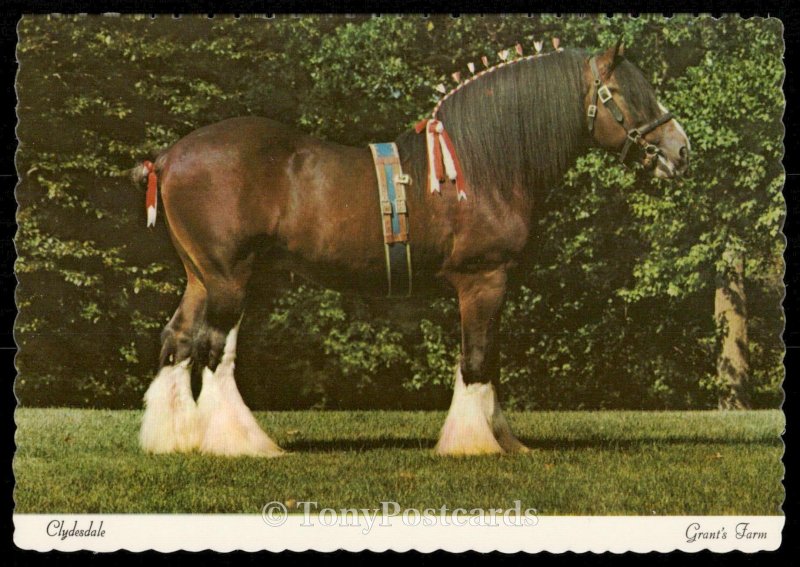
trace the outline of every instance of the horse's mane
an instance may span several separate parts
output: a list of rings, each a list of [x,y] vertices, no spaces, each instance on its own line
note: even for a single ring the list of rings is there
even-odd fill
[[[463,167],[466,180],[477,194],[493,192],[508,196],[516,189],[537,192],[559,181],[587,139],[583,103],[585,88],[582,72],[586,54],[575,50],[560,50],[543,56],[530,57],[500,65],[451,93],[441,102],[436,115],[450,134]],[[410,157],[413,175],[417,187],[425,185],[427,166],[424,135],[411,132],[403,135],[397,141],[401,154]]]

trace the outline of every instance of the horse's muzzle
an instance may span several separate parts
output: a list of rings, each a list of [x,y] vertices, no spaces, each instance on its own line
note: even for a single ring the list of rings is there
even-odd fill
[[[646,165],[650,161],[653,168],[653,175],[658,178],[673,179],[687,176],[689,165],[689,150],[683,145],[676,154],[671,156],[663,151],[653,156],[647,155],[644,160]]]

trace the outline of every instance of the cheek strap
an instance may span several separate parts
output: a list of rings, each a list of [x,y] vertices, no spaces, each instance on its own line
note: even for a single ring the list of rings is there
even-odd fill
[[[607,86],[603,84],[599,70],[597,66],[596,58],[592,57],[589,62],[593,78],[592,99],[587,111],[588,128],[590,133],[594,130],[594,121],[598,110],[597,102],[598,98],[610,112],[617,123],[624,126],[624,117],[621,110],[614,100],[612,95]]]

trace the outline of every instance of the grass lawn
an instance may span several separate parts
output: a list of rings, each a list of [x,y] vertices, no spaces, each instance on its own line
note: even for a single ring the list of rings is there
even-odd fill
[[[136,446],[140,412],[63,409],[21,409],[16,412],[18,448],[14,463],[16,512],[27,513],[259,513],[265,502],[314,500],[321,507],[377,508],[382,501],[397,501],[402,507],[507,508],[516,500],[544,515],[673,515],[780,514],[784,496],[781,434],[785,419],[780,411],[722,412],[564,412],[509,413],[508,418],[518,435],[534,450],[528,455],[457,458],[436,458],[431,452],[445,414],[436,412],[282,412],[256,413],[264,429],[292,454],[276,459],[210,457],[201,454],[145,455]]]

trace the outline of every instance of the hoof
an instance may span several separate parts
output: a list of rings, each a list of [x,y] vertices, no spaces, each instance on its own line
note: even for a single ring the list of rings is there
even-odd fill
[[[494,437],[487,425],[485,431],[472,429],[458,425],[449,426],[446,424],[441,434],[440,439],[434,450],[437,455],[446,456],[456,456],[500,454],[504,452],[503,448]]]
[[[501,410],[492,384],[486,383],[464,384],[459,366],[456,372],[456,378],[453,399],[438,442],[435,449],[435,454],[456,456],[463,455],[478,455],[526,452],[530,451],[513,434]]]

